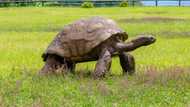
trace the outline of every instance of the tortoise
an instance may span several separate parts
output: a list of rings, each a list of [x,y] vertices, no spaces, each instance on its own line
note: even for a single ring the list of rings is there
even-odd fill
[[[128,38],[128,34],[126,32],[119,28],[117,24],[111,19],[95,16],[96,17],[91,17],[87,19],[82,19],[75,22],[71,24],[66,25],[63,30],[58,33],[55,38],[50,44],[43,54],[42,57],[45,64],[39,73],[44,74],[52,73],[61,68],[63,71],[65,70],[74,72],[75,67],[77,63],[91,61],[97,61],[93,75],[94,78],[104,77],[107,71],[109,71],[111,64],[111,58],[115,56],[119,56],[120,64],[122,68],[124,73],[131,74],[135,73],[135,61],[133,56],[129,52],[134,50],[142,46],[146,46],[152,44],[157,40],[151,35],[142,35],[130,41],[125,43]]]

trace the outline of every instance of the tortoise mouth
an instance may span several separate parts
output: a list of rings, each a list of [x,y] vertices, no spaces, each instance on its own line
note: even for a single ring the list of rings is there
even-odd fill
[[[151,43],[152,43],[156,42],[156,38],[152,36],[150,36],[149,39]]]
[[[140,35],[140,37],[136,39],[138,40],[135,42],[140,43],[141,43],[146,46],[154,43],[155,41],[156,43],[156,38],[154,36],[150,35]]]

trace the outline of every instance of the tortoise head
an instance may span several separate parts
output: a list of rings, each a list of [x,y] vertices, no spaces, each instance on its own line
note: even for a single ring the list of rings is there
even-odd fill
[[[156,40],[156,38],[154,36],[150,35],[140,35],[137,39],[137,41],[135,42],[142,44],[144,46],[150,45],[151,44],[155,42]]]

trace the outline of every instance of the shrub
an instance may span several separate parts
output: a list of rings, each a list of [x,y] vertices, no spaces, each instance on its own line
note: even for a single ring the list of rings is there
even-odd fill
[[[128,2],[127,1],[123,1],[118,5],[121,7],[127,7],[128,6]]]
[[[37,7],[42,7],[43,6],[41,2],[36,2],[35,5]]]
[[[1,5],[0,3],[0,7],[9,7],[10,5],[10,3],[2,3]]]
[[[95,5],[91,2],[85,2],[81,4],[81,7],[84,8],[93,8],[94,6]]]

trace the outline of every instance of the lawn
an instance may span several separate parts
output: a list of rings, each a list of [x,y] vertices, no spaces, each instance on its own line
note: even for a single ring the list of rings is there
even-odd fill
[[[38,7],[28,7],[26,8],[0,8],[0,107],[83,107],[190,107],[190,11],[190,7],[149,7],[109,8],[100,8],[84,9],[80,8]],[[136,74],[132,76],[123,76],[122,73],[118,58],[113,58],[111,71],[107,74],[105,78],[101,80],[93,80],[89,74],[93,71],[95,63],[93,62],[79,64],[77,65],[76,74],[66,74],[43,76],[37,75],[38,71],[43,65],[41,55],[51,41],[60,30],[66,25],[77,19],[90,17],[93,16],[102,16],[114,19],[119,25],[119,26],[129,33],[129,38],[133,38],[140,34],[151,34],[157,37],[157,42],[150,46],[140,48],[131,53],[136,57]]]

